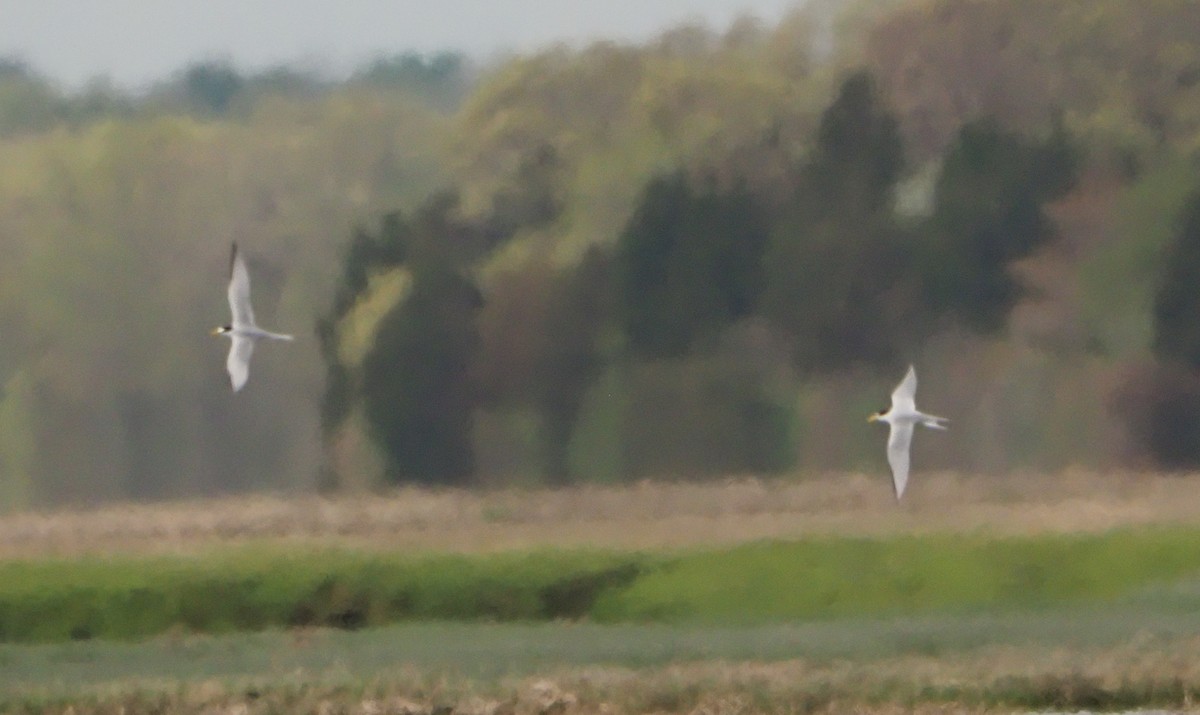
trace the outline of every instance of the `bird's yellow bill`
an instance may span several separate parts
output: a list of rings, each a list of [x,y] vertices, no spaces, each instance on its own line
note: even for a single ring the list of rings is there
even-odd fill
[[[878,420],[880,415],[876,414],[872,414],[868,416],[867,421],[870,423]]]
[[[222,329],[219,327],[215,328],[213,328],[210,333],[212,335],[218,335],[222,333]]]

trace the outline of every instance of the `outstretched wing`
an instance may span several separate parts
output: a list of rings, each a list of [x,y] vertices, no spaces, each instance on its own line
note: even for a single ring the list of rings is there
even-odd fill
[[[230,280],[228,290],[228,299],[232,315],[232,323],[233,327],[256,326],[255,319],[250,300],[250,281],[248,271],[244,260],[239,251],[236,242],[232,247],[230,269]]]
[[[897,501],[901,498],[906,487],[910,464],[910,446],[913,433],[913,423],[906,421],[892,422],[887,448],[888,460],[892,470]]]
[[[231,337],[231,345],[227,360],[227,370],[229,374],[232,388],[234,392],[238,391],[248,382],[249,364],[254,348],[254,339],[235,335]]]
[[[911,364],[905,376],[892,393],[892,409],[897,412],[910,412],[915,411],[915,395],[917,387],[917,379],[914,368]]]

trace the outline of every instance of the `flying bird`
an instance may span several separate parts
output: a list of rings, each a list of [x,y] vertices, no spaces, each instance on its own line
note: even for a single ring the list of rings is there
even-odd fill
[[[232,247],[230,263],[230,280],[228,288],[228,299],[232,315],[231,323],[214,329],[211,334],[228,336],[232,341],[226,364],[233,391],[237,393],[248,381],[250,359],[257,341],[264,338],[273,340],[292,341],[294,336],[266,331],[257,326],[250,300],[250,281],[247,268],[235,242]]]
[[[915,394],[917,386],[917,379],[914,367],[910,365],[907,373],[891,395],[891,409],[873,414],[868,417],[868,422],[882,421],[890,424],[890,433],[887,448],[888,460],[892,470],[896,497],[899,502],[907,485],[910,463],[910,446],[915,425],[920,424],[933,429],[945,430],[946,418],[925,414],[915,408]]]

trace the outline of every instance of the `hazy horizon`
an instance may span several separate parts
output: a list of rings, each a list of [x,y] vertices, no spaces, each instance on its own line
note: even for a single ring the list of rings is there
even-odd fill
[[[78,88],[91,80],[104,78],[125,89],[139,89],[194,62],[215,59],[228,60],[239,70],[252,72],[283,64],[337,75],[380,56],[404,52],[460,51],[482,59],[499,53],[528,51],[560,42],[581,43],[599,39],[640,40],[683,22],[699,20],[719,29],[746,13],[772,22],[803,0],[613,0],[607,3],[583,3],[576,0],[444,0],[438,4],[413,0],[296,0],[118,0],[86,5],[66,0],[48,0],[38,3],[18,3],[7,8],[0,30],[0,56],[15,58],[69,88]]]

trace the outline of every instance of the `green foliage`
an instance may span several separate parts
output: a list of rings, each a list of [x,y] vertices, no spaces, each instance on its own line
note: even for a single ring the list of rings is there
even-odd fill
[[[618,240],[615,278],[620,299],[620,319],[634,352],[654,357],[680,356],[733,322],[752,313],[763,287],[762,260],[768,232],[765,217],[753,198],[742,185],[723,192],[711,184],[697,191],[682,172],[654,179],[647,185],[639,206]]]
[[[1154,340],[1153,302],[1164,269],[1163,252],[1176,236],[1182,208],[1200,183],[1200,173],[1194,163],[1181,157],[1169,156],[1137,172],[1104,208],[1105,241],[1081,261],[1079,273],[1083,291],[1081,307],[1101,349],[1110,355],[1126,359],[1148,353]]]
[[[1165,362],[1148,364],[1131,371],[1117,391],[1113,403],[1116,414],[1123,419],[1135,446],[1147,460],[1161,468],[1176,470],[1194,469],[1200,462],[1200,376],[1193,367],[1171,360]]]
[[[22,61],[0,58],[0,135],[22,132],[44,131],[52,128],[59,118],[62,102],[58,95],[46,80],[38,76]]]
[[[1153,352],[1159,362],[1143,367],[1127,377],[1118,394],[1118,409],[1137,445],[1157,465],[1172,469],[1188,469],[1200,464],[1200,410],[1196,407],[1200,392],[1200,333],[1195,326],[1200,297],[1197,281],[1200,277],[1200,194],[1194,194],[1184,204],[1180,212],[1176,234],[1164,251],[1160,278],[1153,304]]]
[[[439,260],[415,267],[412,291],[380,322],[373,347],[363,363],[362,400],[370,428],[388,458],[391,480],[431,483],[464,483],[472,476],[474,467],[471,442],[475,392],[469,370],[477,352],[478,340],[475,319],[481,300],[478,290],[453,267]]]
[[[522,194],[520,175],[538,164],[538,157],[552,150],[557,163],[554,196],[562,210],[560,218],[544,231],[555,240],[555,251],[578,258],[590,244],[611,245],[630,218],[648,180],[680,166],[712,166],[711,157],[720,157],[720,174],[733,167],[756,187],[774,180],[781,164],[804,149],[817,104],[824,101],[825,85],[810,75],[811,32],[804,22],[789,22],[771,31],[734,33],[724,42],[703,28],[689,27],[642,46],[597,43],[575,52],[561,47],[513,60],[487,71],[459,114],[452,160],[468,213],[503,211],[504,197]]]
[[[190,495],[240,489],[309,487],[320,447],[313,440],[321,367],[315,350],[305,349],[304,316],[317,313],[334,277],[332,236],[345,235],[354,218],[377,207],[407,207],[414,196],[429,193],[441,171],[432,159],[440,124],[433,112],[399,96],[372,97],[333,89],[326,97],[276,98],[259,106],[247,100],[237,123],[214,118],[202,122],[139,104],[137,114],[59,120],[58,131],[3,136],[0,148],[0,240],[9,259],[4,262],[0,322],[7,337],[0,351],[0,374],[6,387],[0,424],[6,496],[12,506]],[[262,324],[299,335],[296,346],[265,346],[256,353],[249,392],[230,395],[223,372],[226,345],[206,336],[207,328],[229,319],[223,290],[231,235],[245,248],[250,263],[256,312]]]
[[[1030,5],[1021,0],[978,2],[936,0],[932,2],[896,2],[875,20],[865,43],[866,60],[894,101],[911,150],[920,160],[938,156],[952,141],[959,126],[983,116],[995,117],[1005,128],[1031,134],[1044,130],[1055,115],[1064,115],[1073,131],[1098,148],[1151,156],[1165,145],[1195,146],[1200,123],[1196,66],[1200,51],[1193,39],[1200,30],[1200,11],[1188,0],[1156,0],[1136,6],[1121,0],[1068,0]]]
[[[802,189],[813,211],[833,212],[838,204],[869,214],[890,210],[893,188],[903,168],[903,150],[896,120],[881,99],[873,77],[867,71],[857,71],[842,82],[835,100],[823,113],[817,132],[813,156],[806,170],[806,181]]]
[[[241,77],[238,93],[251,103],[270,97],[314,100],[336,90],[336,85],[320,77],[313,71],[284,65],[280,65],[252,74]]]
[[[1009,271],[1011,263],[1036,251],[1054,237],[1054,226],[1044,212],[1045,204],[1064,195],[1073,186],[1079,162],[1065,135],[1057,131],[1044,142],[1036,143],[1004,131],[989,119],[965,125],[948,151],[935,190],[935,204],[923,245],[924,300],[933,314],[951,313],[967,326],[982,333],[1001,330],[1011,309],[1022,295],[1022,287]]]
[[[227,113],[243,84],[243,78],[227,62],[205,62],[191,65],[184,71],[181,82],[186,103],[199,113],[221,115]]]
[[[791,444],[791,407],[783,403],[761,366],[730,349],[713,355],[635,364],[627,369],[629,395],[623,422],[622,439],[626,479],[663,476],[687,479],[709,478],[736,473],[777,473],[791,466],[795,448]]]
[[[475,413],[484,402],[505,411],[532,409],[537,416],[537,442],[542,472],[556,482],[569,482],[568,448],[583,395],[601,363],[598,341],[608,317],[608,259],[599,251],[588,251],[578,265],[561,268],[531,265],[492,277],[488,308],[466,271],[484,254],[505,242],[518,227],[539,225],[557,213],[547,191],[552,193],[555,160],[550,155],[523,175],[530,183],[505,208],[470,221],[461,217],[460,201],[453,192],[431,196],[410,220],[395,212],[384,217],[378,237],[359,230],[347,249],[332,312],[318,323],[328,372],[323,424],[328,438],[335,433],[361,402],[373,437],[389,457],[391,478],[438,482],[463,482],[474,476],[473,448]],[[371,330],[372,346],[361,366],[347,363],[344,348],[354,307],[367,296],[371,277],[399,265],[412,276],[412,287]]]
[[[355,398],[355,366],[346,365],[340,356],[341,343],[338,327],[338,322],[344,320],[362,294],[368,290],[370,273],[399,265],[404,260],[407,243],[411,241],[411,229],[400,212],[393,212],[383,216],[378,235],[372,235],[362,228],[355,230],[342,261],[342,277],[336,289],[332,307],[329,313],[316,321],[316,333],[326,370],[325,384],[321,404],[321,423],[323,433],[328,437],[336,432],[351,413]]]
[[[1195,194],[1187,201],[1181,212],[1178,230],[1174,239],[1165,252],[1162,275],[1154,301],[1154,353],[1161,360],[1176,361],[1192,369],[1200,369],[1200,330],[1197,319],[1200,314],[1200,194]]]
[[[488,220],[496,234],[507,237],[520,229],[537,229],[552,223],[562,212],[564,199],[563,195],[564,164],[557,150],[552,145],[546,144],[537,147],[521,159],[516,171],[514,183],[499,188],[493,196]]]
[[[473,368],[479,349],[478,315],[483,298],[465,270],[489,244],[488,230],[458,219],[459,201],[452,192],[432,195],[409,219],[395,211],[384,216],[378,236],[357,230],[347,248],[332,310],[317,323],[327,377],[321,417],[328,445],[359,405],[371,435],[384,454],[388,480],[433,483],[464,483],[473,476],[472,433],[479,392]],[[370,297],[371,279],[391,270],[400,270],[409,281],[364,336],[355,321],[355,308]],[[347,341],[364,341],[368,346],[359,362],[347,356]]]
[[[416,94],[440,107],[449,108],[455,106],[462,98],[469,85],[467,59],[460,53],[445,51],[426,56],[412,51],[376,59],[356,73],[352,81],[380,89],[398,89]]]
[[[909,301],[903,281],[909,268],[904,237],[891,210],[892,194],[902,168],[902,149],[895,121],[886,110],[870,76],[859,71],[842,82],[837,98],[822,115],[812,159],[802,168],[797,191],[773,231],[766,255],[766,289],[763,301],[764,314],[792,337],[796,363],[805,370],[837,370],[860,361],[876,364],[892,361],[903,346],[897,333]]]
[[[570,465],[569,452],[586,392],[603,368],[604,361],[602,339],[611,311],[609,296],[610,268],[608,259],[599,251],[593,250],[587,253],[576,268],[558,276],[549,298],[543,328],[548,339],[541,343],[543,348],[533,359],[531,400],[541,416],[542,471],[552,483],[576,481]],[[481,359],[488,360],[493,356],[481,354]]]

